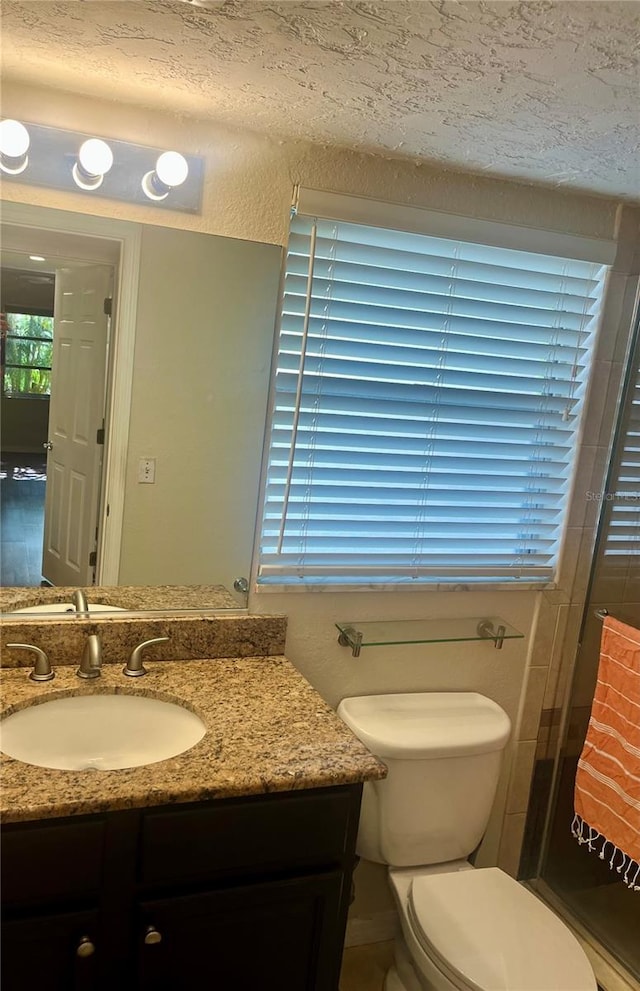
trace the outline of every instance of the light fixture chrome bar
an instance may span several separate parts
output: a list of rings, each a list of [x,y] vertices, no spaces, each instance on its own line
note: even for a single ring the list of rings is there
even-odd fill
[[[109,136],[87,134],[23,121],[30,137],[28,164],[19,174],[3,170],[3,180],[69,191],[84,196],[98,196],[143,205],[151,208],[198,214],[201,210],[204,169],[204,158],[180,152],[188,167],[188,174],[180,185],[170,186],[168,194],[161,199],[150,199],[143,190],[142,181],[145,174],[155,172],[158,159],[168,150],[113,139]],[[77,167],[80,148],[91,138],[108,144],[113,156],[113,165],[96,180],[94,172],[88,169],[89,179]],[[74,167],[84,184],[80,186],[74,176]]]

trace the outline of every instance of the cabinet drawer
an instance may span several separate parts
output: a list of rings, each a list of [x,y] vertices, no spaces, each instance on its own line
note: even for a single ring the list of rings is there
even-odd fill
[[[199,882],[224,875],[242,876],[246,872],[288,870],[341,863],[357,825],[360,787],[310,792],[290,792],[245,799],[220,801],[168,811],[144,814],[141,845],[142,855],[139,879],[143,884],[188,883]]]
[[[2,902],[5,907],[14,906],[43,905],[52,900],[62,899],[66,902],[98,893],[101,885],[105,827],[103,819],[88,820],[67,820],[48,825],[34,824],[7,825],[3,827],[1,848]]]

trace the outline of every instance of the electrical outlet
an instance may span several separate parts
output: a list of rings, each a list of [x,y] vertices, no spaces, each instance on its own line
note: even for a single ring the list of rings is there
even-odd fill
[[[155,483],[156,458],[140,458],[138,465],[138,483]]]

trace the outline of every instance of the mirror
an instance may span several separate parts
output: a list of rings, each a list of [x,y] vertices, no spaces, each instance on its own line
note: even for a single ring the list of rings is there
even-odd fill
[[[124,427],[128,433],[117,591],[95,588],[94,602],[107,600],[123,608],[137,608],[143,588],[146,608],[237,608],[246,605],[246,597],[234,589],[234,581],[250,574],[282,247],[170,228],[136,224],[141,239],[137,280],[131,409]],[[13,482],[17,507],[28,498],[26,482],[36,482],[44,444],[52,444],[52,425],[43,412],[55,403],[55,373],[51,401],[41,394],[13,394],[3,386],[2,485]],[[69,233],[34,228],[2,222],[3,268],[32,273],[32,288],[45,286],[46,273],[79,270],[99,262],[108,265],[114,247],[96,235],[91,251]],[[119,370],[115,361],[118,312],[111,317],[106,348],[105,404],[115,403]],[[37,602],[59,600],[60,585],[89,588],[90,581],[55,581],[56,588],[42,588],[34,581]],[[88,371],[79,364],[63,395],[87,393]],[[57,468],[55,439],[47,460],[44,488],[48,491]],[[3,613],[14,608],[12,590],[3,577],[0,604]],[[7,469],[21,453],[41,457],[33,465]],[[2,312],[25,308],[18,298],[9,299],[3,289]],[[185,588],[192,586],[199,603],[185,606]],[[12,544],[9,523],[3,520],[3,544]],[[100,502],[100,479],[88,486]],[[58,516],[75,513],[72,500]],[[60,212],[38,207],[42,217]],[[31,262],[28,255],[41,255],[46,262]],[[118,264],[110,261],[117,279]],[[118,418],[117,403],[110,414]]]
[[[245,611],[241,598],[242,592],[238,590],[236,596],[223,586],[206,586],[198,585],[182,586],[166,585],[162,586],[93,586],[84,590],[89,618],[104,618],[110,615],[117,618],[133,614],[164,612],[175,613]],[[8,587],[0,589],[0,614],[5,618],[22,622],[35,619],[39,621],[86,618],[80,611],[81,607],[76,597],[77,589],[57,587]]]

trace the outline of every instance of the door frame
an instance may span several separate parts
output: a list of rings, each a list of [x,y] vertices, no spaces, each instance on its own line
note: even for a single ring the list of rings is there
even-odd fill
[[[116,287],[107,372],[107,403],[105,428],[105,444],[98,525],[99,534],[97,552],[96,585],[118,585],[124,510],[129,427],[133,382],[135,337],[142,231],[142,224],[21,203],[2,201],[2,223],[55,233],[89,236],[119,242],[119,264],[116,268]]]

